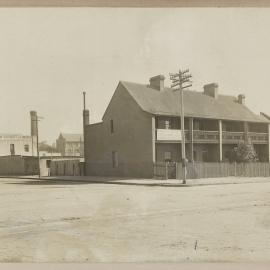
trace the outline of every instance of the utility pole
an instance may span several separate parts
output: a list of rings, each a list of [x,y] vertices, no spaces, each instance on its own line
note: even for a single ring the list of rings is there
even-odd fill
[[[86,103],[85,96],[86,98],[86,93],[84,90],[83,95],[83,142],[84,146],[83,150],[84,160],[84,174],[85,172],[85,133],[86,117]]]
[[[37,149],[38,163],[38,168],[39,178],[41,177],[40,162],[39,146],[39,134],[38,127],[38,123],[39,119],[38,121],[38,115],[36,121],[37,121],[36,125],[37,129]]]
[[[176,73],[170,74],[170,78],[172,82],[171,88],[175,88],[175,91],[179,90],[180,92],[180,109],[181,129],[181,147],[182,153],[181,158],[182,156],[183,180],[183,184],[186,184],[186,165],[185,144],[185,135],[184,114],[184,104],[183,89],[188,88],[192,86],[190,79],[192,77],[189,73],[189,69],[187,69],[182,71],[180,69],[178,73]]]
[[[86,109],[86,105],[85,98],[86,92],[84,90],[83,95],[83,103],[84,111]]]
[[[85,98],[86,96],[86,92],[83,92],[83,142],[84,150],[83,148],[84,162],[84,176],[86,173],[86,146],[87,148],[86,141],[86,126],[89,125],[89,110],[86,109],[86,102]]]

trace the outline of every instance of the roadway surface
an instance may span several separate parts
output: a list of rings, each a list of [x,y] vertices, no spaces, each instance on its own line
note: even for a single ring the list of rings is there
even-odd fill
[[[191,186],[187,187],[138,185],[125,182],[111,184],[66,181],[0,178],[0,262],[191,262],[247,262],[270,261],[270,182],[248,183],[238,184]]]

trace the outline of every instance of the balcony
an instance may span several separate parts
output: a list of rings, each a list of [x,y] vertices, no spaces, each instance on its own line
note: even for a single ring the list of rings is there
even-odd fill
[[[193,139],[194,143],[218,143],[219,141],[219,132],[217,131],[208,131],[198,130],[194,130],[193,133]]]
[[[248,132],[248,136],[251,140],[252,143],[259,144],[267,144],[268,142],[268,133],[262,133],[252,132]]]
[[[223,131],[222,134],[222,140],[223,144],[230,143],[236,144],[240,142],[243,142],[244,140],[244,132],[235,132],[227,131]]]
[[[156,129],[156,140],[159,142],[171,142],[169,143],[181,142],[181,130],[177,129]],[[193,143],[219,143],[219,133],[220,132],[216,131],[193,130]],[[240,132],[222,131],[222,144],[236,144],[245,140],[244,132]],[[248,138],[250,138],[252,143],[259,144],[268,144],[268,133],[248,132]],[[185,130],[185,138],[187,143],[191,142],[190,141],[190,132],[187,130]]]
[[[181,130],[179,129],[157,129],[156,132],[156,140],[160,142],[181,142],[182,138]],[[186,129],[185,132],[185,138],[187,142],[189,138],[188,137],[189,132]]]

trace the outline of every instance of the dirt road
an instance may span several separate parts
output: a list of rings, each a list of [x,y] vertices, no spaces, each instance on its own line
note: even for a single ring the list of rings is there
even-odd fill
[[[41,181],[21,179],[0,179],[0,262],[160,262],[188,262],[261,261],[270,261],[270,183],[255,183],[184,187],[140,186],[124,184],[98,184],[66,182]]]

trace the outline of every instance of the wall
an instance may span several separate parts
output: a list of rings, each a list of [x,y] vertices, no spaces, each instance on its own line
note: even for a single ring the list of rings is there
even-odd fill
[[[15,148],[15,155],[19,155],[28,156],[37,155],[36,138],[37,137],[33,137],[33,140],[31,136],[13,135],[0,135],[0,156],[4,156],[9,155],[11,154],[10,149],[10,144],[14,144]],[[25,151],[24,146],[26,145],[30,146],[29,147],[29,152]]]
[[[22,156],[1,156],[0,159],[0,175],[24,175],[24,160],[20,157]]]
[[[39,171],[39,169],[38,158],[36,157],[23,157],[24,163],[24,174],[27,175],[38,175]],[[40,167],[42,168],[42,163]]]
[[[82,175],[81,165],[80,160],[76,159],[77,160],[52,160],[50,163],[50,175],[53,176],[61,175],[72,176],[78,176]]]
[[[58,139],[56,141],[56,146],[57,152],[60,152],[63,157],[65,154],[65,140],[62,136],[61,134]]]
[[[67,141],[60,135],[58,139],[56,141],[56,147],[57,151],[61,153],[62,156],[83,156],[84,152],[84,143],[79,141],[75,142]]]
[[[257,144],[259,145],[254,145],[254,148],[257,154],[258,158],[260,162],[267,162],[268,160],[268,146],[261,144],[262,145]]]
[[[85,129],[86,134],[85,138],[86,154],[86,175],[102,175],[140,177],[153,177],[152,128],[152,116],[142,111],[135,101],[120,83],[117,88],[107,109],[104,115],[103,122],[98,124],[88,125]],[[113,168],[112,163],[112,151],[118,151],[118,167]],[[110,121],[113,120],[114,126],[114,134],[110,130]]]
[[[65,148],[64,155],[67,156],[83,156],[83,142],[66,142],[65,144]]]
[[[165,160],[165,152],[171,152],[171,161],[176,162],[180,162],[181,158],[181,144],[179,143],[156,143],[156,162],[164,162]]]
[[[1,156],[0,159],[0,175],[37,175],[38,173],[38,161],[37,157],[32,157],[12,156]]]
[[[193,123],[193,129],[196,130],[202,130],[213,131],[217,131],[218,129],[218,120],[202,119],[194,118]]]
[[[195,153],[194,156],[194,161],[198,161],[203,162],[201,161],[210,162],[218,161],[219,157],[219,145],[215,144],[195,144],[194,142],[193,147],[193,149]],[[190,145],[188,145],[187,149],[187,153],[189,153],[189,149]]]

